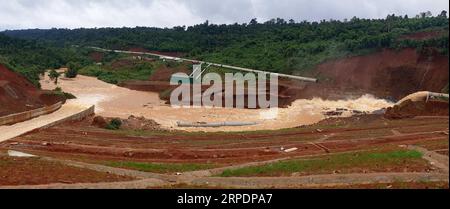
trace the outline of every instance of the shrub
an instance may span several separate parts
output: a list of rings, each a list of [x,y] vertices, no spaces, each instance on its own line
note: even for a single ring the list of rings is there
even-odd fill
[[[101,116],[96,116],[93,120],[92,125],[100,128],[106,128],[108,127],[108,123],[106,122],[105,118],[104,118]]]
[[[73,94],[65,92],[63,92],[64,96],[67,100],[74,99],[76,99],[76,95],[75,97]]]
[[[77,74],[78,76],[78,72],[81,68],[81,65],[79,63],[73,62],[69,62],[67,65],[68,69],[65,74],[66,77],[69,78],[76,78]]]
[[[106,128],[110,130],[116,130],[120,129],[120,128],[122,125],[122,121],[120,119],[116,118],[115,118],[111,120],[108,124]]]
[[[73,94],[62,91],[63,90],[59,87],[56,87],[53,91],[53,93],[52,94],[61,96],[65,99],[68,100],[72,99],[76,99],[76,95],[75,97]]]
[[[68,78],[76,78],[78,74],[78,70],[71,68],[69,68],[65,74],[65,77]]]

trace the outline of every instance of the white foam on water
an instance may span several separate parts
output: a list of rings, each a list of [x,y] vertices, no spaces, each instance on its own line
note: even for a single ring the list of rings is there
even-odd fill
[[[324,100],[320,98],[314,98],[310,100],[305,100],[303,99],[295,101],[288,109],[307,109],[305,108],[311,109],[311,106],[313,107],[312,109],[328,109],[332,110],[338,108],[342,108],[351,110],[366,111],[370,112],[384,108],[391,107],[394,103],[390,102],[386,100],[377,98],[370,94],[366,94],[356,99],[338,100],[335,101],[331,100]]]
[[[279,113],[279,109],[277,108],[269,108],[271,109],[264,110],[260,112],[260,119],[265,120],[273,120],[277,119]]]
[[[394,104],[386,100],[377,98],[372,95],[366,94],[356,99],[338,100],[324,100],[320,98],[306,99],[300,99],[293,102],[289,107],[285,108],[274,108],[266,110],[260,110],[259,115],[261,120],[277,120],[281,123],[288,121],[295,120],[299,117],[301,117],[306,121],[310,118],[311,120],[316,121],[318,116],[319,117],[325,118],[324,112],[329,111],[333,111],[339,108],[349,110],[344,112],[341,116],[346,118],[354,114],[351,111],[355,110],[365,112],[371,112],[392,106]]]
[[[90,106],[95,105],[96,107],[96,112],[102,112],[103,110],[100,106],[99,104],[102,102],[112,99],[112,97],[104,95],[105,94],[79,94],[76,100],[74,100],[74,103],[77,104],[84,106]]]

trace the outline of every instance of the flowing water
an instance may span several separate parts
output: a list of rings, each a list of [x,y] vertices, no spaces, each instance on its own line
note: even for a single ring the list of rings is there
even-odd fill
[[[101,116],[127,118],[131,115],[140,116],[154,120],[166,128],[193,131],[241,131],[264,130],[271,130],[296,127],[303,125],[308,125],[316,123],[326,118],[326,112],[345,109],[339,117],[347,117],[352,115],[354,110],[362,112],[371,112],[394,105],[386,100],[376,98],[370,95],[365,95],[356,99],[352,99],[335,101],[323,100],[319,98],[315,98],[310,100],[300,99],[294,102],[287,108],[258,109],[208,108],[172,108],[159,99],[158,94],[150,92],[135,91],[106,83],[95,78],[80,75],[77,78],[69,80],[60,80],[59,85],[64,91],[74,94],[78,98],[74,102],[89,105],[96,105],[96,113]],[[258,125],[235,127],[207,128],[191,128],[177,127],[177,121],[190,122],[256,122]],[[54,89],[56,86],[46,77],[41,83],[43,89]]]

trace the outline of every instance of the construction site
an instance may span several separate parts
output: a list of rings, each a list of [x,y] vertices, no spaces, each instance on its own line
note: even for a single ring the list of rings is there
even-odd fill
[[[188,68],[161,67],[146,81],[127,81],[117,85],[107,83],[94,77],[79,75],[75,78],[60,78],[57,84],[46,74],[41,76],[40,90],[5,66],[0,66],[0,101],[3,105],[0,111],[0,188],[448,188],[449,171],[448,166],[449,129],[448,94],[437,93],[448,84],[448,57],[434,54],[432,61],[424,58],[413,49],[394,51],[386,49],[380,52],[326,62],[318,66],[309,77],[281,75],[279,85],[279,107],[269,109],[233,108],[217,107],[173,108],[162,92],[171,88],[169,81],[172,74],[178,72],[189,72]],[[165,61],[196,62],[166,55],[131,49],[115,52],[125,54],[128,60],[149,54]],[[57,87],[75,96],[68,100],[49,92]],[[111,129],[107,126],[120,120],[118,129]],[[101,56],[105,51],[99,49],[93,56]]]
[[[12,203],[28,203],[60,206],[79,204],[104,207],[108,203],[129,208],[142,203],[156,208],[159,202],[166,208],[222,208],[268,208],[283,203],[296,207],[310,204],[325,207],[378,205],[395,207],[389,199],[403,207],[423,201],[428,207],[443,200],[437,193],[449,190],[449,2],[444,0],[422,1],[403,1],[346,0],[332,1],[284,0],[280,1],[260,0],[193,1],[177,0],[101,1],[43,0],[35,1],[13,0],[0,2],[0,190],[37,190],[45,196],[8,194],[22,199]],[[63,197],[42,193],[39,189],[107,189],[134,190],[129,200],[121,193],[109,193],[104,200],[98,195],[82,191],[85,196],[74,200],[75,195],[59,193]],[[374,190],[420,189],[434,192],[427,199],[421,192],[416,199],[410,192],[404,199],[387,190],[381,198]],[[357,191],[356,195],[339,191],[347,189],[371,190],[367,193]],[[323,195],[310,190],[326,190]],[[13,198],[2,196],[5,203]]]

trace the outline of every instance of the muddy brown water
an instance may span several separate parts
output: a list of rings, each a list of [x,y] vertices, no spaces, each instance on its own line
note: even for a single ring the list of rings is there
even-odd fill
[[[154,120],[165,128],[190,131],[204,131],[209,132],[226,131],[274,130],[312,124],[326,118],[324,112],[337,109],[350,110],[345,112],[340,116],[345,117],[351,116],[351,110],[366,111],[370,112],[391,106],[392,104],[382,99],[378,99],[370,95],[364,95],[360,98],[354,99],[331,101],[317,98],[296,100],[288,108],[258,109],[213,108],[207,107],[175,108],[165,104],[165,101],[160,100],[158,93],[132,90],[103,82],[95,78],[86,76],[79,75],[77,78],[60,80],[58,85],[63,91],[72,93],[77,97],[76,102],[81,104],[90,105],[96,105],[96,114],[106,117],[113,117],[128,118],[130,115],[139,116]],[[183,128],[176,125],[178,121],[191,122],[222,122],[229,121],[256,122],[258,125],[235,127],[207,128]],[[41,81],[41,85],[43,89],[53,89],[57,86],[46,76]]]

